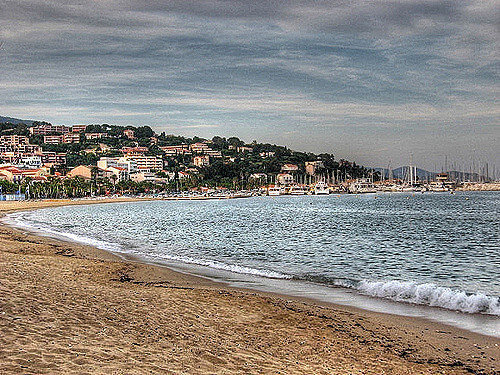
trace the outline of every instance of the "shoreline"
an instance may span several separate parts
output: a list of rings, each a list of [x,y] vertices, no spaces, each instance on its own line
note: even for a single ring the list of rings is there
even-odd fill
[[[200,305],[212,313],[200,327],[201,314],[193,317],[188,307],[184,312],[192,318],[178,322],[176,327],[179,332],[190,331],[193,337],[180,340],[192,349],[190,353],[183,352],[179,361],[171,358],[179,367],[168,371],[192,373],[203,372],[223,373],[232,372],[337,373],[354,372],[379,373],[383,370],[389,373],[436,373],[494,373],[500,369],[500,340],[427,320],[375,312],[298,297],[237,288],[203,278],[174,271],[165,266],[146,264],[136,260],[127,260],[104,250],[36,235],[4,225],[0,227],[0,254],[6,273],[14,274],[21,269],[42,284],[47,269],[69,268],[73,285],[84,285],[88,288],[98,290],[108,297],[94,306],[97,311],[100,305],[116,304],[120,298],[114,298],[112,294],[130,294],[144,297],[153,295],[165,305],[163,310],[153,309],[160,317],[162,311],[169,310],[172,318],[176,314],[175,303],[198,310]],[[1,202],[0,213],[66,205],[142,201],[146,199],[123,198],[104,200]],[[7,326],[7,335],[0,339],[0,347],[23,346],[14,340],[24,336],[27,345],[36,346],[37,341],[28,327],[15,333],[16,320],[10,322],[7,318],[7,325],[2,324],[2,334]],[[16,282],[1,274],[0,285],[2,300],[9,301],[10,292],[3,284],[11,284],[12,290],[33,291],[33,285],[26,285],[22,278]],[[156,330],[134,321],[130,329],[154,335],[157,330],[172,326],[167,322],[158,322],[159,317],[147,311],[143,311],[156,325]],[[100,368],[87,357],[78,367],[51,370],[65,372],[71,371],[110,372]],[[269,353],[256,341],[257,326],[266,321],[268,330],[259,331],[260,336],[269,335],[283,344],[276,346],[275,341],[263,340]],[[202,333],[208,329],[221,340],[214,348],[199,341],[211,336]],[[66,313],[77,314],[64,303],[52,299],[47,305]],[[118,345],[123,334],[118,329],[104,348],[113,351],[113,344]],[[7,372],[30,368],[29,363],[20,364],[16,362],[9,365]],[[307,361],[289,359],[302,352],[307,341]],[[118,361],[110,370],[128,372],[123,361]],[[61,282],[62,275],[48,272],[53,283]],[[205,367],[197,369],[196,360],[208,353],[207,358],[201,361]],[[119,305],[133,311],[136,307],[125,300]],[[100,315],[101,320],[113,322],[109,313]],[[163,357],[158,353],[159,358],[148,362],[147,370]],[[250,356],[246,364],[238,362],[242,355]],[[83,267],[92,271],[88,273],[73,271]],[[220,311],[233,312],[224,316],[221,324]],[[234,330],[235,326],[243,330],[239,336]],[[240,341],[241,346],[234,347],[234,338]],[[233,338],[229,343],[223,339],[228,335]],[[4,363],[6,359],[0,349],[0,358]],[[191,332],[190,327],[198,325],[199,329]],[[44,372],[39,366],[32,373]],[[24,310],[15,304],[10,309]],[[31,325],[38,324],[32,315]],[[59,292],[70,293],[61,286]],[[283,352],[283,345],[292,351]],[[89,329],[96,328],[88,321]],[[68,355],[66,349],[60,359]],[[193,353],[193,348],[204,353]],[[52,320],[62,319],[59,315]],[[241,344],[246,348],[242,353]],[[238,316],[238,311],[245,313]]]

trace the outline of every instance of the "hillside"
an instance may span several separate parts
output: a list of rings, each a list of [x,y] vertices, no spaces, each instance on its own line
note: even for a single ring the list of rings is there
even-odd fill
[[[10,117],[0,116],[0,123],[4,123],[19,124],[23,123],[24,124],[30,126],[32,125],[34,121],[32,120],[24,120]]]

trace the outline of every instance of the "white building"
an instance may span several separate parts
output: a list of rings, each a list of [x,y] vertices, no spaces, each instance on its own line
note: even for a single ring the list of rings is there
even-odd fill
[[[298,171],[299,168],[298,167],[296,164],[285,164],[281,167],[281,171],[286,173],[290,172],[294,172]]]
[[[80,134],[78,133],[67,133],[63,135],[63,143],[80,143]]]
[[[116,182],[128,180],[130,177],[127,169],[126,168],[118,167],[110,167],[106,170],[112,172],[112,174],[116,176]]]
[[[25,157],[20,158],[18,164],[21,166],[31,168],[38,169],[42,167],[42,160],[41,156],[23,156]]]
[[[155,174],[151,172],[138,172],[130,175],[130,179],[135,182],[141,182],[145,181],[154,182],[156,179]]]
[[[42,138],[44,138],[44,144],[58,144],[63,143],[63,135],[46,135]]]
[[[106,133],[85,133],[85,138],[88,140],[99,139],[108,137],[108,134]]]
[[[202,153],[206,151],[211,150],[209,146],[207,144],[198,142],[199,143],[194,143],[190,145],[190,148],[192,152],[198,153]]]
[[[25,145],[29,143],[29,141],[28,137],[24,136],[14,135],[4,135],[0,137],[0,144],[5,145],[16,146],[21,145]]]
[[[250,179],[255,180],[262,180],[266,181],[267,179],[267,175],[264,173],[255,173],[250,175]]]
[[[108,169],[114,167],[123,168],[127,170],[128,174],[136,173],[138,169],[137,162],[134,160],[129,159],[125,157],[116,158],[108,157],[101,157],[99,161],[97,162],[97,166],[102,169]]]
[[[131,155],[121,158],[120,157],[120,161],[124,160],[128,160],[136,162],[138,172],[139,171],[158,171],[163,169],[163,160],[155,156],[135,155]]]
[[[241,146],[237,147],[237,152],[239,153],[252,152],[253,150],[253,148],[245,146]]]

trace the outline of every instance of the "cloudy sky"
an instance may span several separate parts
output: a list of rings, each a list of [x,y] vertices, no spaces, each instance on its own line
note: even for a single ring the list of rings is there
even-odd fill
[[[238,136],[249,143],[253,140],[287,145],[296,150],[334,153],[338,159],[345,158],[370,166],[397,166],[408,163],[410,155],[420,167],[440,170],[446,154],[449,161],[468,166],[472,160],[493,163],[500,169],[499,41],[500,31],[500,3],[496,0],[448,1],[430,0],[287,0],[192,0],[153,1],[137,0],[3,0],[0,4],[0,115],[29,119],[46,120],[56,124],[107,123],[122,125],[151,125],[156,131],[191,136]]]

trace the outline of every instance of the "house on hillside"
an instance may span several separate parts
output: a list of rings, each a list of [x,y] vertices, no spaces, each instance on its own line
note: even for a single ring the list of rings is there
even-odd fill
[[[198,155],[200,156],[195,156],[193,159],[193,164],[197,167],[202,167],[209,166],[210,164],[210,159],[209,155]]]
[[[70,171],[66,175],[71,178],[76,177],[81,177],[86,180],[90,180],[94,177],[94,173],[96,178],[100,169],[95,166],[89,166],[81,165],[74,168]]]
[[[298,167],[296,164],[285,164],[281,167],[281,171],[284,173],[290,173],[297,172],[299,168]]]
[[[130,129],[125,129],[123,132],[124,136],[125,136],[130,139],[135,139],[135,134],[134,130]]]
[[[324,166],[322,161],[318,160],[319,161],[315,161],[305,162],[305,169],[307,174],[313,176],[317,173],[316,172],[319,168],[323,168]]]
[[[18,183],[22,182],[25,178],[29,178],[33,180],[40,180],[44,181],[48,178],[45,177],[45,170],[39,168],[35,169],[28,169],[20,168],[12,166],[0,166],[0,179],[6,180],[14,183]]]
[[[276,176],[276,183],[280,185],[286,185],[284,186],[290,185],[294,183],[294,179],[292,175],[288,173],[281,173]]]

